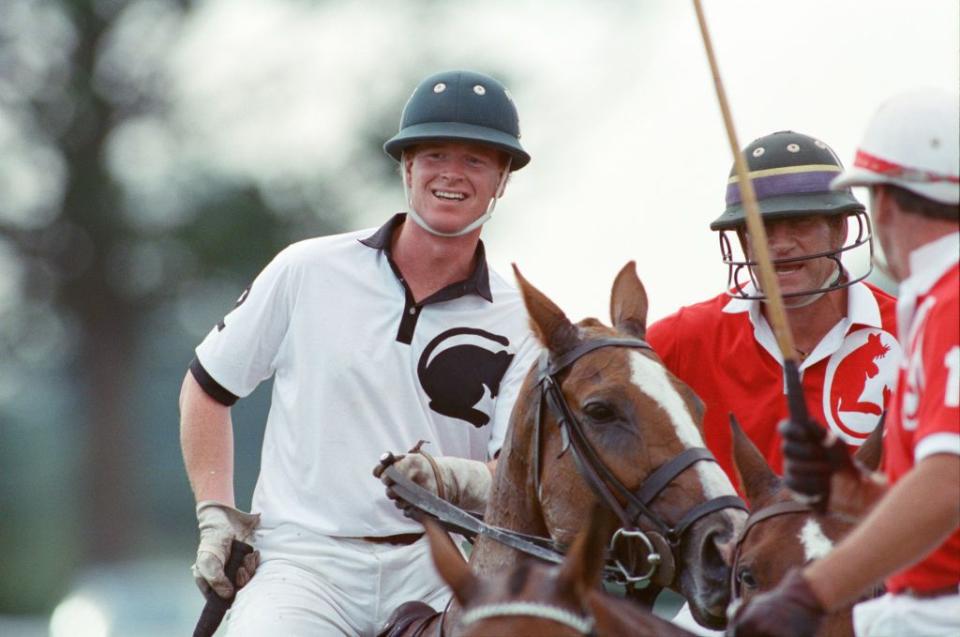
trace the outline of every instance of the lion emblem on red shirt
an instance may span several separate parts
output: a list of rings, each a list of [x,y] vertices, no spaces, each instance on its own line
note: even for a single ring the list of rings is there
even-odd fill
[[[840,349],[832,356],[827,369],[824,388],[824,412],[830,427],[849,443],[860,444],[873,428],[882,413],[891,393],[901,350],[894,337],[883,330],[859,330],[849,335]]]

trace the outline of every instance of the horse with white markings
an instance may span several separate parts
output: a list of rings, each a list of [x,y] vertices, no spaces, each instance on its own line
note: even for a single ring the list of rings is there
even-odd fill
[[[558,547],[569,546],[596,502],[601,502],[613,532],[611,551],[627,577],[648,584],[648,591],[670,586],[686,597],[698,622],[709,627],[723,627],[729,598],[729,577],[735,538],[746,516],[730,482],[705,447],[700,424],[702,405],[691,389],[670,374],[644,339],[648,299],[631,261],[617,276],[611,296],[612,329],[591,318],[573,324],[553,302],[516,273],[534,331],[546,350],[540,362],[532,368],[518,396],[486,510],[485,522],[493,527],[542,538]],[[410,622],[408,611],[431,614],[413,602],[398,609],[384,634],[399,635],[455,634],[460,608],[455,600],[445,614]],[[521,556],[518,550],[481,534],[471,555],[471,568],[480,576],[512,568]]]

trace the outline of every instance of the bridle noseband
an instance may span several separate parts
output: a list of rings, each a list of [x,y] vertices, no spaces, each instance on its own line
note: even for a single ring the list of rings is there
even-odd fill
[[[485,619],[505,617],[530,617],[549,620],[575,630],[579,634],[589,636],[594,635],[594,618],[589,615],[580,615],[566,609],[546,603],[518,601],[487,604],[464,611],[459,624],[464,627]]]
[[[723,496],[700,503],[687,512],[673,527],[651,508],[651,504],[666,487],[688,468],[699,461],[717,461],[707,448],[688,448],[655,470],[633,491],[627,488],[606,465],[589,442],[583,427],[565,400],[557,376],[586,354],[603,347],[622,347],[653,350],[646,341],[634,338],[601,338],[587,341],[558,357],[552,359],[548,351],[542,354],[539,363],[537,383],[540,389],[534,422],[533,467],[536,494],[540,494],[540,453],[541,423],[544,404],[552,411],[560,430],[562,443],[560,455],[570,449],[579,472],[598,497],[616,514],[622,525],[614,534],[610,546],[611,553],[615,553],[618,542],[625,538],[637,538],[647,551],[647,571],[639,575],[632,572],[617,559],[616,564],[627,583],[647,582],[656,578],[656,583],[665,587],[673,581],[673,553],[692,524],[704,516],[726,508],[748,509],[738,496]],[[640,529],[641,520],[653,529]]]

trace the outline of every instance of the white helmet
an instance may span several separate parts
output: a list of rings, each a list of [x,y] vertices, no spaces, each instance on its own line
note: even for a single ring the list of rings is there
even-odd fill
[[[890,184],[903,188],[923,197],[948,205],[957,205],[960,201],[960,94],[931,89],[902,93],[885,102],[874,115],[857,151],[853,166],[831,182],[832,189],[879,184]]]

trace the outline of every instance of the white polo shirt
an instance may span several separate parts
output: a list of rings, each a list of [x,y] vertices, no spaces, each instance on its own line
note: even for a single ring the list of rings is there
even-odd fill
[[[384,450],[405,451],[423,438],[431,443],[424,449],[432,454],[486,460],[501,447],[518,389],[539,351],[518,291],[487,267],[482,243],[478,245],[475,272],[466,280],[452,284],[417,305],[390,256],[390,238],[405,216],[397,215],[375,232],[368,230],[306,240],[285,248],[258,276],[235,306],[198,347],[190,370],[207,393],[226,406],[250,393],[262,380],[275,376],[252,511],[260,513],[263,532],[289,522],[322,535],[345,536],[387,535],[421,530],[419,524],[403,517],[385,495],[383,485],[370,473]]]

